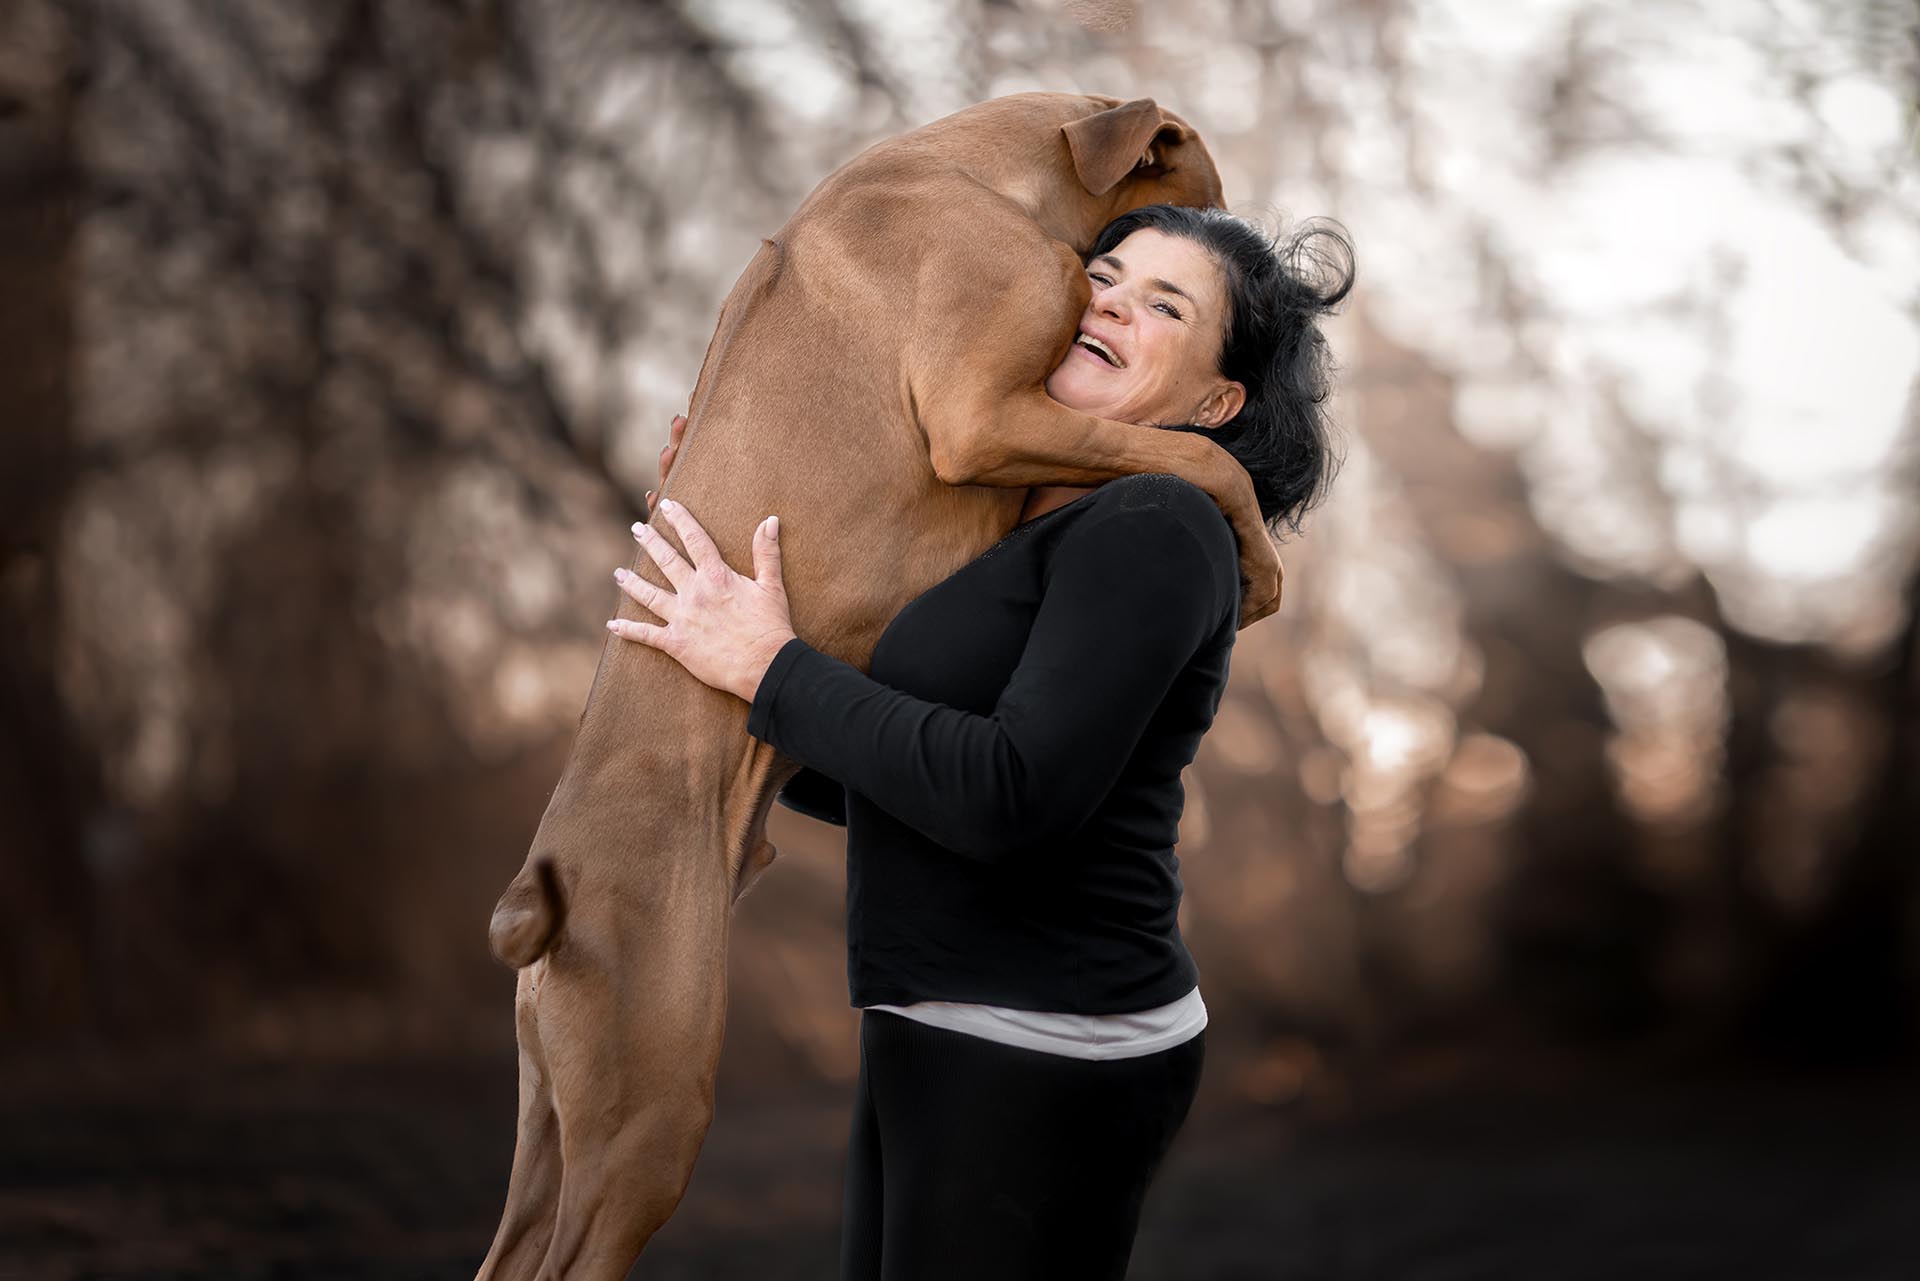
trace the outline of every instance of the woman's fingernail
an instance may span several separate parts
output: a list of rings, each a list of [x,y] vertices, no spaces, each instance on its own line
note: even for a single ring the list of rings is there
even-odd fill
[[[608,620],[606,624],[607,630],[617,633],[618,629],[617,620]]]
[[[627,571],[623,568],[616,568],[614,571],[614,576],[617,582],[625,583],[627,577]]]
[[[779,535],[779,519],[777,515],[769,518],[768,524],[770,537],[777,539]]]
[[[631,527],[631,532],[637,536],[642,533],[645,527],[642,522],[635,522]]]

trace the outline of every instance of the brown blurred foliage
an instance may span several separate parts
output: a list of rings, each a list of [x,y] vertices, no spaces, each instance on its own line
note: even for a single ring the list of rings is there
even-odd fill
[[[871,140],[1029,79],[1158,93],[1206,130],[1233,192],[1271,193],[1306,172],[1343,191],[1301,35],[1265,5],[1209,5],[1192,27],[1251,58],[1253,122],[1211,124],[1193,71],[1131,5],[974,4],[911,50],[847,6],[800,3],[758,41],[695,5],[352,0],[338,5],[7,0],[0,27],[0,848],[0,1038],[186,1042],[311,1054],[506,1043],[510,983],[485,952],[485,915],[529,840],[586,693],[639,494],[734,273],[818,177]],[[1420,1036],[1676,1035],[1829,1050],[1901,1044],[1914,1010],[1920,789],[1913,558],[1889,563],[1897,612],[1880,643],[1851,649],[1737,629],[1702,571],[1600,574],[1556,540],[1553,493],[1511,455],[1456,432],[1454,378],[1374,322],[1367,224],[1354,220],[1362,290],[1336,336],[1355,456],[1319,526],[1287,554],[1289,608],[1240,639],[1232,688],[1189,779],[1185,923],[1216,1018],[1253,1047],[1236,1088],[1253,1099],[1291,1098],[1330,1046],[1378,1052]],[[734,955],[733,1071],[851,1073],[839,927],[839,834],[780,810],[772,836],[788,855],[741,906]],[[1574,45],[1537,126],[1560,150],[1608,143],[1580,126],[1609,118]],[[1657,442],[1618,415],[1621,470],[1588,483],[1638,498],[1645,529],[1675,524],[1655,484]],[[1346,15],[1390,91],[1398,5],[1370,3]],[[1484,272],[1516,330],[1538,307],[1484,242]],[[824,48],[846,109],[809,115],[805,93]]]

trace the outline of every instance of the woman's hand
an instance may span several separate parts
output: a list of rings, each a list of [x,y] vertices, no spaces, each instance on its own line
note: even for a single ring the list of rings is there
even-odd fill
[[[670,421],[670,441],[660,452],[659,460],[660,482],[664,484],[683,439],[688,419],[683,415],[676,415]],[[644,494],[649,517],[653,513],[656,501],[656,491],[649,490]]]
[[[726,563],[716,545],[689,512],[674,500],[661,500],[659,510],[681,536],[692,562],[682,557],[665,537],[641,522],[633,526],[634,536],[672,584],[672,592],[622,568],[614,571],[621,589],[643,608],[666,621],[662,625],[613,618],[606,627],[616,635],[666,652],[703,683],[751,702],[772,659],[794,634],[781,572],[777,517],[769,517],[755,529],[752,545],[754,578],[738,575]]]

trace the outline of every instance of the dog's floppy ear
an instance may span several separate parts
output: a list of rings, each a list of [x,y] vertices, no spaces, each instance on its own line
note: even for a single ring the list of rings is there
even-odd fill
[[[1110,190],[1138,165],[1158,163],[1151,151],[1155,144],[1185,142],[1189,132],[1177,122],[1166,119],[1154,99],[1140,98],[1063,125],[1062,130],[1066,137],[1078,175],[1088,191],[1096,196]]]

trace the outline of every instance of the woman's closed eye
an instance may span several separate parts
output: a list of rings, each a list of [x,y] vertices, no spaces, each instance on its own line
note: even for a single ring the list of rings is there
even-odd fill
[[[1182,319],[1182,315],[1174,305],[1163,300],[1153,304],[1162,309],[1163,313],[1177,320]],[[1114,283],[1111,277],[1097,272],[1088,272],[1089,278],[1105,287],[1111,287]]]

